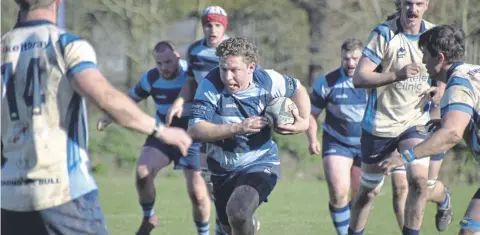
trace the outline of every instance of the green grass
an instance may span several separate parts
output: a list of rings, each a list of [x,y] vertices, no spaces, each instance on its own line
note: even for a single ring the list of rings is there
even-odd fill
[[[282,178],[269,198],[269,202],[262,205],[256,213],[261,221],[261,228],[260,235],[295,235],[318,234],[335,234],[328,210],[328,195],[325,183],[314,180],[293,180]],[[132,175],[96,176],[100,189],[100,199],[110,234],[121,235],[130,235],[134,234],[141,220],[141,210],[138,203],[133,174]],[[174,235],[183,234],[196,234],[191,217],[191,209],[181,172],[170,172],[157,177],[156,181],[157,191],[157,197],[155,208],[160,218],[160,224],[152,234]],[[383,191],[376,201],[365,234],[400,234],[393,212],[391,204],[392,195],[390,189],[390,184],[386,184]],[[477,187],[462,185],[451,185],[453,196],[454,220],[447,231],[441,234],[452,235],[458,232],[458,222],[463,217],[466,207]],[[435,228],[434,222],[435,206],[429,202],[426,212],[422,234],[439,234]],[[212,222],[211,227],[213,232],[214,226]]]

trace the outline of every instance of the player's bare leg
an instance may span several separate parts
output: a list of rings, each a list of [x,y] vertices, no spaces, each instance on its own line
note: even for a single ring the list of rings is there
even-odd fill
[[[363,232],[367,223],[370,210],[374,200],[379,193],[384,182],[384,174],[377,164],[368,164],[362,163],[361,170],[362,170],[361,177],[360,186],[356,196],[352,201],[351,206],[351,214],[349,230],[349,234],[355,235],[358,234],[363,234]]]
[[[252,187],[247,185],[243,185],[236,188],[233,192],[227,204],[226,209],[227,214],[230,226],[231,232],[228,232],[228,227],[225,227],[224,231],[231,235],[254,235],[256,231],[256,225],[254,222],[254,214],[259,205],[259,195],[257,191]]]
[[[350,173],[350,200],[353,200],[355,197],[359,189],[360,185],[361,172],[361,168],[358,166],[352,166]]]
[[[155,213],[154,208],[154,204],[156,196],[156,192],[154,183],[154,179],[158,172],[158,171],[167,166],[170,162],[169,158],[162,152],[155,148],[146,146],[142,150],[137,164],[136,173],[136,186],[139,200],[143,210],[143,220],[137,232],[137,235],[148,235],[158,223],[158,218]]]
[[[342,235],[348,234],[348,226],[350,218],[349,191],[351,185],[350,178],[350,174],[353,163],[353,159],[344,156],[336,155],[328,155],[323,158],[323,164],[329,192],[329,209],[337,234]]]
[[[407,178],[409,185],[407,200],[406,199],[403,234],[418,234],[422,225],[427,199],[427,184],[430,158],[423,158],[425,159],[415,160],[410,164],[406,166],[407,170]],[[418,144],[424,140],[417,138],[410,139],[404,140],[399,143],[399,150],[401,152]]]
[[[392,197],[394,213],[396,217],[400,230],[402,230],[404,226],[405,205],[406,203],[408,192],[408,184],[405,167],[401,167],[394,170],[391,175],[393,197]]]
[[[193,217],[198,229],[198,234],[209,234],[208,227],[210,215],[210,199],[206,184],[204,179],[201,174],[201,171],[186,169],[184,172],[187,189],[192,205]],[[207,231],[203,231],[202,226]]]
[[[480,234],[480,189],[478,189],[478,190],[472,199],[465,214],[463,219],[460,224],[461,228],[458,234],[461,235],[476,235]]]
[[[428,191],[428,200],[437,204],[437,212],[435,217],[435,221],[437,230],[441,232],[446,230],[448,226],[451,222],[453,216],[451,202],[450,193],[448,189],[442,182],[437,180],[439,175],[443,159],[437,159],[433,160],[433,157],[430,161],[429,171],[429,175],[427,183]]]

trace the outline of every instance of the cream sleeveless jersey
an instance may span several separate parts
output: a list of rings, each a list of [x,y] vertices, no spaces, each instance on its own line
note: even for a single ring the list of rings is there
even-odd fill
[[[471,115],[471,121],[464,134],[464,140],[473,153],[477,161],[480,163],[480,101],[479,97],[480,91],[480,66],[458,62],[452,65],[447,74],[447,78],[448,78],[445,92],[440,104],[442,117],[447,113],[451,111],[461,111]]]
[[[83,98],[73,90],[71,82],[75,74],[89,68],[96,68],[96,55],[91,45],[86,41],[62,30],[49,21],[40,20],[19,23],[9,32],[2,37],[2,107],[1,133],[3,156],[1,178],[1,208],[15,211],[31,211],[45,209],[63,204],[98,188],[89,172],[89,162],[87,154],[87,127],[86,108]]]
[[[368,89],[369,96],[367,106],[362,123],[362,128],[366,131],[376,136],[392,138],[397,136],[410,127],[417,125],[423,125],[429,120],[430,116],[427,107],[427,102],[422,99],[421,94],[430,87],[430,79],[425,67],[422,62],[423,55],[422,51],[418,48],[418,41],[420,34],[412,35],[402,33],[403,29],[398,18],[396,18],[378,25],[372,32],[362,54],[379,66],[377,69],[381,72],[394,72],[400,70],[405,66],[412,63],[417,63],[421,65],[421,72],[417,75],[408,79],[383,86],[378,88]],[[422,21],[421,29],[421,33],[435,26],[427,21]]]

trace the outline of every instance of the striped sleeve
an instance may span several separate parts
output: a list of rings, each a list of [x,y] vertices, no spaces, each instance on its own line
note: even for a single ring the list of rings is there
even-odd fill
[[[389,27],[385,24],[380,24],[382,25],[377,26],[371,33],[362,54],[363,54],[363,56],[367,57],[373,62],[378,65],[380,64],[383,58],[385,51],[387,43],[390,41],[390,31]]]
[[[197,90],[192,104],[191,111],[191,117],[189,121],[189,125],[192,125],[202,121],[212,122],[212,119],[215,113],[216,108],[219,97],[219,93],[215,87],[209,79],[203,79],[200,84]]]
[[[148,97],[150,94],[152,88],[150,82],[149,84],[148,76],[148,72],[146,72],[142,74],[141,78],[134,88],[131,89],[129,93],[130,97],[138,101],[148,98]]]
[[[68,78],[72,79],[74,75],[86,69],[93,68],[97,68],[96,54],[92,46],[85,40],[72,34],[66,33],[61,35],[60,35],[58,43],[59,43],[60,49],[63,54],[65,62],[66,68],[66,73]]]
[[[297,89],[299,81],[295,78],[290,77],[286,75],[283,75],[273,70],[265,70],[268,74],[271,80],[271,86],[270,93],[273,99],[280,97],[291,97]]]
[[[473,116],[473,109],[475,101],[475,98],[472,86],[468,80],[460,77],[453,77],[449,81],[444,95],[441,102],[441,113],[443,117],[447,112],[452,111],[461,111]]]
[[[311,107],[311,112],[317,114],[318,114],[326,107],[327,103],[327,99],[329,91],[328,85],[325,77],[324,76],[317,79],[314,84],[313,87],[312,91],[310,95]]]

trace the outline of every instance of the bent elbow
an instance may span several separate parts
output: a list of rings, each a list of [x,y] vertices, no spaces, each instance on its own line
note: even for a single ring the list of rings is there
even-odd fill
[[[459,143],[463,138],[463,133],[460,133],[460,131],[452,129],[452,130],[448,131],[450,132],[449,137],[450,135],[449,141],[450,139],[450,144],[454,146],[455,145]]]
[[[362,78],[362,74],[361,76],[360,72],[355,72],[353,77],[352,78],[352,82],[354,87],[357,88],[366,88],[366,85],[363,79]]]

